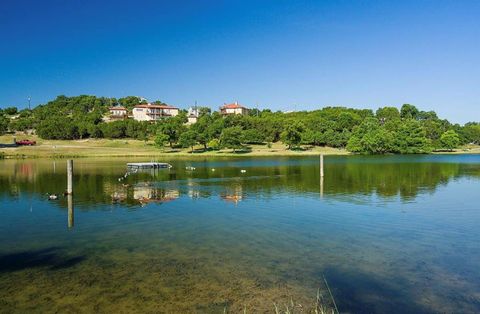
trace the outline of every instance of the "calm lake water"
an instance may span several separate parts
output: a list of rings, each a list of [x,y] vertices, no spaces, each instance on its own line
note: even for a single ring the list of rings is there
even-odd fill
[[[480,155],[437,156],[325,157],[325,178],[320,181],[318,157],[288,158],[168,159],[174,169],[134,173],[119,181],[126,171],[126,160],[75,159],[73,210],[68,211],[68,199],[62,196],[57,200],[48,200],[47,193],[62,194],[66,187],[66,160],[0,160],[0,312],[10,313],[41,312],[157,312],[208,313],[239,312],[246,308],[248,313],[274,312],[273,302],[283,307],[293,302],[298,312],[307,312],[314,306],[318,289],[327,306],[332,304],[325,282],[330,288],[340,312],[363,313],[395,313],[480,312]],[[189,166],[196,167],[192,172],[185,169]]]

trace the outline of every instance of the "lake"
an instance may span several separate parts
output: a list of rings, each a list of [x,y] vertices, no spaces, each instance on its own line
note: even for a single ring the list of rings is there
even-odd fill
[[[325,178],[319,179],[319,157],[219,158],[162,159],[174,168],[126,174],[126,162],[147,160],[97,159],[78,159],[74,161],[74,193],[70,208],[68,198],[63,196],[66,186],[66,160],[0,160],[0,312],[79,312],[206,313],[243,312],[244,308],[249,313],[274,312],[274,302],[281,309],[293,305],[296,312],[309,312],[315,305],[317,294],[327,307],[334,306],[328,287],[341,313],[397,313],[480,312],[480,155],[422,155],[418,156],[325,156]],[[48,194],[59,194],[59,200],[48,200]]]

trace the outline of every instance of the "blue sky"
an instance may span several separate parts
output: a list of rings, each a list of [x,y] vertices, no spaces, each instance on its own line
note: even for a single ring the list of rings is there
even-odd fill
[[[420,1],[208,1],[138,1],[45,0],[41,1],[1,0],[0,8],[0,107],[15,106],[24,107],[30,94],[34,105],[44,103],[61,94],[71,96],[83,94],[112,97],[131,95],[142,96],[152,101],[157,99],[184,108],[197,103],[215,108],[225,102],[238,101],[247,106],[280,110],[309,110],[331,105],[340,105],[361,108],[376,108],[387,105],[399,106],[404,103],[411,103],[423,110],[436,110],[440,116],[455,122],[480,121],[480,1]]]

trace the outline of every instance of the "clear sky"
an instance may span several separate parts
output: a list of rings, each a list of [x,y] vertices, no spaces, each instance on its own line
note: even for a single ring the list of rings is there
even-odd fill
[[[337,105],[376,109],[381,106],[411,103],[423,110],[435,110],[440,116],[454,122],[480,121],[480,0],[387,1],[304,1],[260,0],[220,1],[198,0],[192,1],[56,0],[0,0],[0,107],[14,106],[25,107],[30,94],[34,105],[44,103],[61,94],[69,96],[84,94],[112,97],[135,95],[185,108],[195,103],[216,108],[225,102],[238,101],[246,106],[279,110],[309,110],[330,105]]]

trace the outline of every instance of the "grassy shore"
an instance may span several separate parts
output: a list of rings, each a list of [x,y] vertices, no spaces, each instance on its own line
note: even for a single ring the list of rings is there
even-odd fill
[[[17,140],[26,139],[37,141],[37,146],[22,146],[16,147],[0,148],[0,154],[3,153],[6,158],[56,158],[79,157],[145,157],[168,156],[276,156],[289,156],[316,155],[323,153],[329,155],[343,155],[350,154],[345,150],[326,147],[315,147],[310,149],[300,150],[289,150],[281,143],[273,143],[270,148],[266,145],[248,145],[245,150],[234,152],[230,149],[226,150],[212,151],[203,151],[202,146],[196,146],[194,153],[187,149],[176,148],[172,149],[168,147],[161,149],[153,145],[153,141],[143,141],[128,139],[115,140],[105,139],[65,140],[43,140],[34,135],[30,136],[15,136]],[[0,136],[0,144],[8,144],[13,143],[13,135]]]
[[[345,150],[328,147],[320,147],[306,148],[302,150],[288,150],[284,144],[280,143],[273,143],[270,148],[266,145],[248,145],[245,150],[234,152],[230,149],[215,151],[203,151],[202,146],[196,146],[193,153],[188,149],[176,148],[172,149],[168,147],[161,149],[153,145],[153,141],[142,141],[130,139],[120,139],[116,140],[104,139],[64,140],[43,140],[34,135],[25,136],[4,135],[0,137],[0,144],[8,144],[12,143],[15,136],[17,140],[26,139],[37,141],[37,146],[25,146],[0,148],[0,154],[7,158],[41,158],[94,157],[146,157],[169,156],[280,156],[290,156],[317,155],[322,153],[328,155],[346,155],[350,153]],[[466,146],[451,152],[437,152],[440,153],[451,153],[455,154],[472,153],[480,153],[480,146]]]

